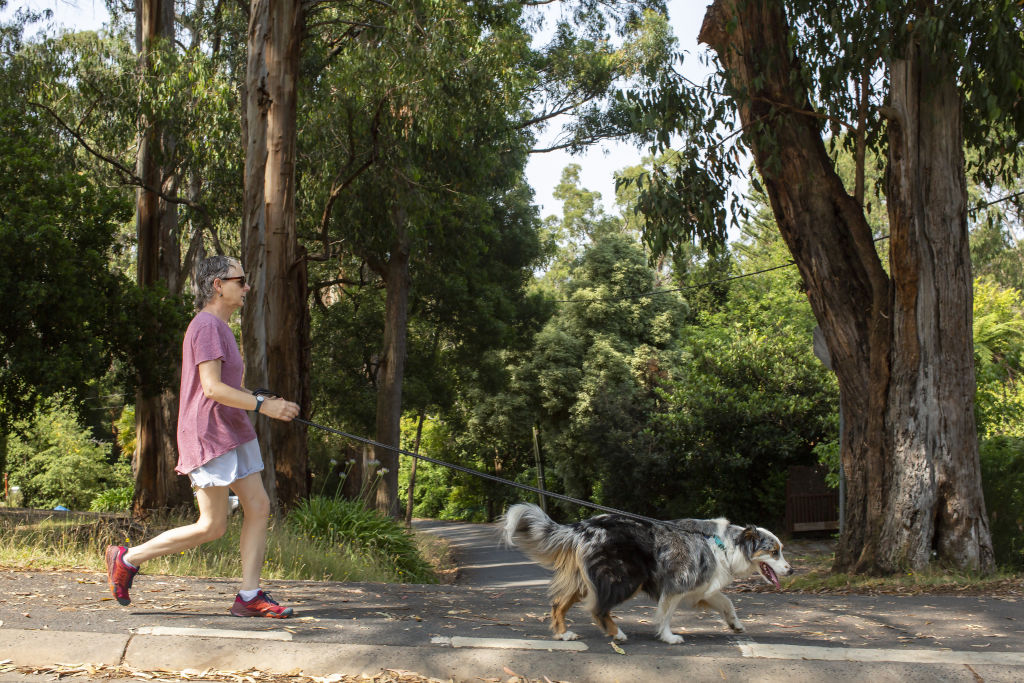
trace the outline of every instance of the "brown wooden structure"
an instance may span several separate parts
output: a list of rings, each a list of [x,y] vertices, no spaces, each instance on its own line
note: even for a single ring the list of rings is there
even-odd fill
[[[804,532],[839,530],[839,490],[829,488],[825,481],[826,470],[822,467],[791,466],[786,488],[785,529],[788,534]]]

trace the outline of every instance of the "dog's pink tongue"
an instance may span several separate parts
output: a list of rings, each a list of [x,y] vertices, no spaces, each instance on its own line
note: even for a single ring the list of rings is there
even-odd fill
[[[781,589],[781,586],[777,576],[770,566],[762,562],[760,564],[760,568],[763,575],[772,582],[777,589]]]

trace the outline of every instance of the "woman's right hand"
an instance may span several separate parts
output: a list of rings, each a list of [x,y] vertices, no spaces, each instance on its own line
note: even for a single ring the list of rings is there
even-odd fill
[[[272,418],[284,421],[289,421],[298,416],[300,411],[299,407],[296,403],[280,398],[266,398],[261,408],[260,413]]]

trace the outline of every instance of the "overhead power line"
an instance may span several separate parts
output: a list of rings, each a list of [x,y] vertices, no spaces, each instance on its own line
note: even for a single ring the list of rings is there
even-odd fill
[[[584,303],[621,301],[704,288],[755,276],[796,265],[795,261],[791,260],[783,264],[759,270],[695,284],[672,288],[665,288],[637,294],[614,297],[566,299],[562,300],[555,300],[554,303]],[[876,242],[887,239],[890,235],[884,235],[872,240]]]

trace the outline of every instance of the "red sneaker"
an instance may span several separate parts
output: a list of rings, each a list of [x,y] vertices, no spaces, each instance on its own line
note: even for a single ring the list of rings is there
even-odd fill
[[[267,594],[260,590],[251,601],[243,601],[240,595],[236,595],[236,599],[229,612],[234,616],[241,617],[253,617],[288,618],[293,614],[293,609],[289,607],[282,607]]]
[[[123,556],[127,551],[127,547],[110,545],[105,549],[105,557],[110,591],[120,605],[127,606],[131,602],[129,593],[134,577],[139,569],[130,567],[123,561]]]

